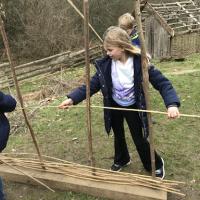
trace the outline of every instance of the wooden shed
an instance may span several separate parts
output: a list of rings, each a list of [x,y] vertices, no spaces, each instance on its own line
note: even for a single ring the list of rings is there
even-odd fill
[[[145,40],[147,48],[149,52],[153,58],[174,58],[176,59],[183,58],[187,55],[194,53],[200,52],[200,7],[191,0],[188,1],[174,2],[155,4],[146,3],[144,10],[142,11],[142,15],[145,19]]]

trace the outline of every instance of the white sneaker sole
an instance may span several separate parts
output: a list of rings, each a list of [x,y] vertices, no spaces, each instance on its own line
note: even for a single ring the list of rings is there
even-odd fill
[[[165,167],[164,160],[161,156],[161,158],[163,165],[163,175],[161,179],[162,181],[164,179],[165,175]]]
[[[161,168],[155,171],[155,175],[157,178],[163,180],[165,176],[165,171],[164,162],[163,158],[161,158],[162,164],[162,174],[163,172],[162,177],[156,176],[156,175],[160,175],[161,171],[160,173]]]

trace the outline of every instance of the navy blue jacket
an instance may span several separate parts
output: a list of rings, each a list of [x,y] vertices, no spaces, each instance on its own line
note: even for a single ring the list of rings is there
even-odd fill
[[[140,43],[139,36],[136,30],[134,28],[130,35],[131,41],[133,45],[138,47],[139,49],[140,47]]]
[[[6,112],[10,112],[14,110],[16,106],[16,101],[12,96],[8,95],[6,95],[0,91],[0,152],[6,147],[9,136],[10,128],[9,122],[4,113]]]
[[[107,56],[103,58],[95,61],[95,66],[97,71],[90,81],[90,92],[91,96],[97,92],[101,89],[102,95],[103,93],[103,97],[104,107],[108,107],[112,106],[112,89],[111,66],[111,58]],[[159,91],[163,99],[166,106],[167,107],[171,105],[175,105],[180,106],[180,102],[178,97],[171,83],[166,77],[162,75],[160,71],[156,69],[152,64],[149,68],[149,80],[153,87]],[[142,86],[142,78],[141,59],[141,55],[134,55],[134,84],[136,103],[138,109],[146,109],[144,94]],[[86,87],[87,86],[83,85],[76,89],[66,96],[74,101],[74,105],[77,104],[86,98]],[[108,134],[111,129],[111,117],[109,109],[104,109],[104,118],[105,128]],[[143,112],[139,112],[142,121],[144,133],[144,137],[148,137],[148,131],[147,114]]]

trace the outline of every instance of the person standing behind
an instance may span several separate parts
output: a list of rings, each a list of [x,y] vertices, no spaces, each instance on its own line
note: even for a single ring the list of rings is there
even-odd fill
[[[136,25],[134,17],[129,13],[126,13],[122,15],[118,18],[118,26],[123,29],[127,32],[131,39],[132,44],[137,47],[140,48],[140,43],[139,36],[136,29]]]
[[[130,164],[131,160],[126,143],[124,125],[124,118],[127,122],[132,138],[144,167],[149,172],[151,172],[151,166],[150,145],[147,138],[148,136],[148,131],[147,116],[145,112],[130,112],[125,109],[146,109],[144,92],[142,86],[142,71],[140,50],[132,45],[130,38],[126,31],[120,28],[121,27],[112,26],[105,31],[103,44],[107,54],[107,56],[95,61],[96,72],[90,81],[90,94],[91,96],[101,90],[103,95],[104,107],[110,107],[121,108],[114,110],[104,108],[104,117],[105,129],[109,135],[112,127],[114,134],[114,162],[111,167],[111,170],[115,171],[119,171],[124,167]],[[179,117],[179,112],[178,108],[180,105],[179,99],[170,81],[157,69],[151,64],[148,65],[149,80],[153,87],[159,91],[163,99],[167,109],[168,117],[173,119]],[[65,109],[72,105],[75,105],[82,101],[86,98],[86,85],[82,85],[67,95],[68,99],[64,100],[58,107],[61,109]],[[163,158],[160,157],[156,151],[155,152],[156,177],[163,179],[165,175],[164,162]]]
[[[0,90],[0,152],[2,152],[5,147],[6,147],[9,136],[10,128],[9,122],[6,116],[5,117],[5,112],[10,112],[14,110],[16,106],[16,100],[10,95],[6,95],[2,92]],[[5,200],[5,197],[3,191],[3,186],[2,181],[0,176],[0,200]]]

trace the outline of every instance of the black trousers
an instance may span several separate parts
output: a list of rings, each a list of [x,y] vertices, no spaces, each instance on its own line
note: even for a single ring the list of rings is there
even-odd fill
[[[123,165],[127,163],[130,159],[126,141],[125,138],[124,123],[124,119],[126,120],[133,140],[139,155],[144,167],[147,171],[151,171],[151,166],[150,145],[148,141],[148,140],[143,137],[142,128],[142,123],[140,118],[138,112],[132,111],[114,110],[111,110],[112,127],[114,134],[114,146],[115,152],[114,159],[114,163],[117,164]],[[156,169],[158,169],[162,167],[162,163],[161,158],[155,151],[155,163]],[[114,102],[113,103],[113,107],[125,108],[132,109],[136,109],[136,105],[132,105],[127,107],[123,107]]]

